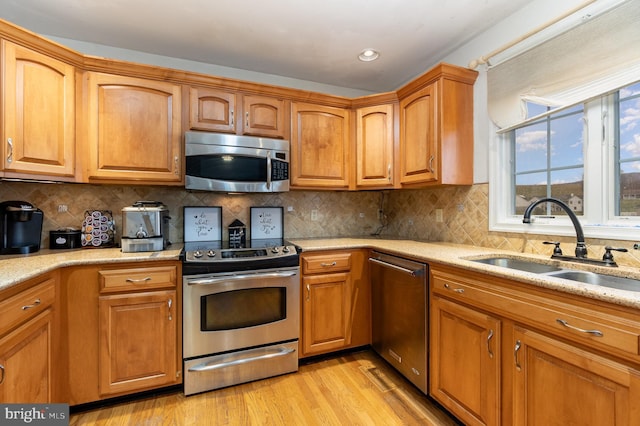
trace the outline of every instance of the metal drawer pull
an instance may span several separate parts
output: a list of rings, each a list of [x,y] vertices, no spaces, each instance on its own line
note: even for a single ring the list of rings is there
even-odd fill
[[[38,298],[30,305],[26,305],[22,306],[21,310],[27,310],[35,307],[41,304],[41,300]]]
[[[515,365],[517,370],[519,371],[521,370],[521,366],[518,360],[518,353],[521,347],[521,341],[519,340],[517,340],[515,345],[514,352]]]
[[[144,283],[153,279],[150,277],[144,277],[146,278],[136,279],[128,278],[127,277],[126,282],[135,283]]]
[[[1,375],[0,378],[0,385],[4,382],[5,374],[5,369],[4,365],[0,364]]]
[[[493,353],[490,346],[490,342],[494,335],[494,331],[491,329],[489,332],[487,339],[487,347],[488,353],[490,358],[493,358]]]
[[[325,267],[332,267],[337,265],[337,262],[335,261],[331,263],[321,263],[320,266]]]
[[[444,287],[448,290],[450,290],[461,294],[464,293],[464,288],[453,288],[447,284],[445,282]]]
[[[12,138],[8,138],[7,140],[8,150],[7,159],[7,163],[12,163],[13,159],[13,143]]]
[[[172,315],[171,310],[173,302],[171,298],[168,301],[168,307],[169,311],[168,320],[171,321],[172,319]]]
[[[296,350],[288,348],[278,348],[280,349],[271,350],[261,355],[253,356],[250,355],[244,358],[240,358],[225,362],[215,363],[205,363],[194,366],[187,370],[191,372],[205,372],[225,368],[257,361],[288,355]]]
[[[306,300],[309,301],[310,299],[310,286],[308,283],[306,286],[307,293]]]
[[[597,337],[603,337],[603,333],[600,331],[595,329],[591,330],[584,329],[574,326],[570,324],[566,321],[561,319],[556,319],[556,322],[567,328],[583,333],[590,334]]]

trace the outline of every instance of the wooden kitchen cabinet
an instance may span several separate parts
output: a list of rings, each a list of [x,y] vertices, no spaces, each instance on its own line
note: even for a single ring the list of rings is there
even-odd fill
[[[370,189],[393,188],[394,184],[395,157],[394,152],[395,147],[394,128],[394,105],[390,104],[380,105],[360,108],[356,109],[356,187],[360,189]]]
[[[56,345],[57,336],[55,314],[55,296],[57,282],[55,276],[49,274],[29,281],[19,286],[26,289],[3,300],[0,295],[0,403],[49,403],[58,401],[56,382],[63,379],[59,376]]]
[[[303,253],[301,258],[302,272],[301,291],[302,319],[301,342],[301,357],[330,352],[342,349],[371,344],[370,311],[370,288],[366,266],[367,250],[356,250],[354,251],[338,251]]]
[[[513,395],[514,405],[513,424],[534,426],[555,424],[562,425],[572,424],[581,425],[640,425],[639,409],[637,405],[640,397],[640,371],[629,366],[595,354],[587,350],[580,349],[559,340],[518,326],[514,333],[513,347],[514,357],[510,362],[514,378]]]
[[[74,181],[76,168],[75,137],[76,128],[75,123],[75,68],[71,65],[6,40],[1,40],[2,58],[2,124],[1,128],[3,153],[3,169],[7,177],[35,176],[41,178],[52,177]]]
[[[179,185],[183,183],[182,163],[181,86],[169,82],[94,72],[86,72],[84,79],[85,100],[84,119],[86,151],[83,158],[85,180],[91,182],[131,182],[152,184]]]
[[[400,183],[404,186],[414,187],[449,184],[454,185],[473,185],[473,86],[478,72],[445,64],[440,64],[398,91],[400,106],[399,126],[400,130]]]
[[[292,102],[291,159],[291,166],[290,181],[292,189],[348,189],[351,180],[350,176],[351,172],[350,113],[348,109],[301,102]]]
[[[429,393],[467,425],[497,425],[500,417],[500,399],[501,321],[488,314],[434,295],[431,302],[430,325],[431,323],[430,344],[431,351],[430,362],[430,388]]]
[[[190,87],[189,92],[189,125],[191,130],[199,130],[286,139],[289,134],[288,101],[281,99],[258,95],[248,95],[224,90],[198,87]]]
[[[176,282],[181,273],[179,261],[80,266],[67,268],[62,273],[65,291],[68,338],[68,364],[75,367],[69,370],[68,400],[71,406],[182,383],[181,365],[182,361],[181,338],[181,291]]]

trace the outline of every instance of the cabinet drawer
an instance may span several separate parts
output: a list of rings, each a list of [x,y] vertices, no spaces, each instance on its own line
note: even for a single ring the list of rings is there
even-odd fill
[[[103,293],[138,290],[146,290],[160,288],[172,288],[176,287],[177,273],[177,266],[161,266],[159,267],[150,267],[125,269],[103,270],[99,271],[100,292]]]
[[[310,274],[330,272],[347,271],[351,270],[351,253],[339,253],[337,254],[316,255],[304,256],[302,259],[302,266],[303,274]]]
[[[5,300],[0,303],[0,335],[1,335],[41,312],[54,303],[55,295],[55,280],[51,278],[41,283]]]
[[[640,317],[636,320],[614,315],[594,304],[590,306],[577,306],[536,293],[535,289],[519,291],[508,288],[502,288],[494,283],[462,278],[454,275],[433,271],[432,288],[435,293],[480,307],[536,328],[552,333],[559,337],[609,352],[613,351],[637,362],[640,358]]]

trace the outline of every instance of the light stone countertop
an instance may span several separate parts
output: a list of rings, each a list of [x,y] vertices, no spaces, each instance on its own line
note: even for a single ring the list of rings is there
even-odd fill
[[[469,259],[477,259],[498,255],[506,257],[527,258],[543,263],[560,266],[565,268],[586,270],[625,277],[640,279],[640,272],[637,268],[619,267],[602,267],[552,260],[547,256],[521,253],[510,251],[449,243],[425,242],[405,240],[368,238],[330,238],[326,239],[288,239],[292,243],[299,247],[304,251],[368,248],[376,249],[391,254],[409,257],[432,264],[439,263],[488,274],[493,276],[511,279],[553,290],[577,295],[632,308],[640,309],[640,287],[638,292],[614,289],[543,275],[475,262]]]
[[[26,280],[60,267],[76,265],[110,263],[167,260],[178,260],[183,244],[175,244],[165,251],[130,253],[122,253],[120,248],[84,248],[64,250],[55,250],[45,249],[29,254],[6,255],[0,256],[0,291]]]

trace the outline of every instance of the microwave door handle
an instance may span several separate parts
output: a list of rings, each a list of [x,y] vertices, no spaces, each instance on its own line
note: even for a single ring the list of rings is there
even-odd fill
[[[267,190],[271,190],[271,182],[272,168],[271,153],[269,150],[267,153],[267,183],[266,181]]]

